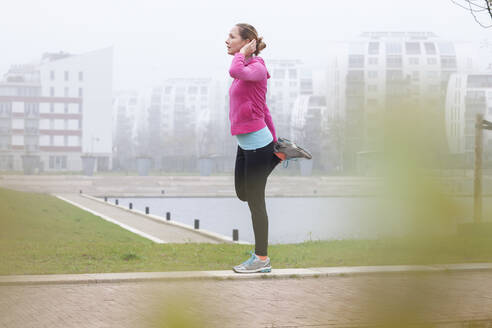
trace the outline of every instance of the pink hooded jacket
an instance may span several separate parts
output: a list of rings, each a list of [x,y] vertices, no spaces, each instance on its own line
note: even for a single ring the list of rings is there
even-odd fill
[[[230,105],[229,117],[231,125],[231,134],[234,135],[248,133],[257,131],[267,126],[273,137],[273,141],[277,142],[274,125],[268,108],[266,104],[267,80],[270,76],[261,57],[253,57],[246,62],[244,55],[238,52],[234,55],[229,72],[234,79],[229,91]]]

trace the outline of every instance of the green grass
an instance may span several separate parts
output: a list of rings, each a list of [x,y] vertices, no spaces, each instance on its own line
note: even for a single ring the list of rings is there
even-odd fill
[[[245,260],[252,247],[247,245],[223,244],[156,244],[49,195],[43,194],[18,192],[0,188],[0,275],[23,274],[88,273],[105,272],[170,271],[193,270],[228,270],[234,265]],[[269,255],[275,268],[289,268],[335,266],[448,263],[469,262],[492,262],[492,239],[483,237],[466,237],[453,236],[420,240],[406,239],[355,240],[316,242],[307,242],[299,244],[273,245],[269,246]]]

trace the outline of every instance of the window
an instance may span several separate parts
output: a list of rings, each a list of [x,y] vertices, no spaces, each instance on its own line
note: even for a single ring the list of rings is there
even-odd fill
[[[293,69],[289,69],[289,78],[292,79],[296,79],[297,77],[297,70]]]
[[[368,73],[368,77],[371,78],[377,78],[378,76],[378,72],[376,71],[369,71]]]
[[[65,169],[67,168],[66,163],[67,165],[67,157],[65,156],[49,156],[49,168],[52,169]]]
[[[413,71],[412,74],[412,80],[417,81],[420,79],[420,72],[418,71]]]
[[[402,48],[401,43],[397,42],[387,42],[386,45],[386,54],[390,54],[388,55],[395,54],[401,54],[402,52]]]
[[[68,97],[69,93],[69,89],[70,88],[66,87],[64,89],[64,97]]]
[[[372,55],[376,55],[379,54],[379,42],[369,42],[368,47],[368,53]]]
[[[430,42],[425,42],[427,43],[424,43],[426,54],[431,55],[437,54],[436,53],[436,49],[435,44]]]
[[[196,86],[192,86],[188,87],[188,93],[192,95],[194,95],[198,93],[198,87]]]
[[[52,135],[50,135],[50,146],[53,146],[54,144],[54,136]]]
[[[419,63],[419,58],[417,57],[410,57],[409,60],[409,64],[412,65],[418,65]]]
[[[172,92],[173,87],[169,86],[165,87],[164,93],[167,94],[171,94]]]
[[[203,85],[200,89],[200,94],[207,94],[208,92],[208,87],[204,86]]]
[[[386,61],[387,67],[392,68],[397,68],[402,66],[402,58],[401,56],[389,55],[388,57],[387,55]]]
[[[273,74],[273,78],[278,79],[284,79],[285,77],[285,70],[281,69],[274,69]]]
[[[66,71],[64,73],[64,80],[67,81],[69,80],[69,73],[70,72]]]
[[[406,50],[406,54],[411,55],[417,55],[421,53],[420,47],[420,43],[416,42],[406,42],[405,45]]]
[[[364,55],[349,55],[349,67],[354,68],[363,68],[364,66]]]
[[[79,97],[83,97],[83,90],[84,89],[80,88],[78,90],[78,95]]]
[[[377,85],[368,85],[368,91],[371,92],[376,92],[378,88],[377,89]]]
[[[441,64],[442,68],[456,68],[456,57],[454,56],[441,56]]]
[[[78,113],[82,113],[82,108],[83,110],[82,103],[79,103],[78,106]]]
[[[427,64],[430,65],[436,65],[437,63],[437,59],[433,57],[429,57],[428,59],[427,57]]]
[[[68,144],[68,136],[65,135],[64,138],[64,146],[67,146]]]
[[[49,127],[52,131],[54,128],[54,120],[52,119],[50,119],[49,124],[50,126]]]
[[[50,96],[53,97],[55,96],[55,92],[54,87],[50,87]]]
[[[50,73],[50,80],[53,81],[55,80],[55,71],[51,70]]]
[[[54,111],[54,103],[50,103],[50,113],[53,113]]]
[[[377,65],[378,63],[378,58],[374,57],[369,57],[368,60],[368,64],[371,65]]]

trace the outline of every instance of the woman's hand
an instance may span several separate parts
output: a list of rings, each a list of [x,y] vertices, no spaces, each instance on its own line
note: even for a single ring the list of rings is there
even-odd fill
[[[256,51],[256,40],[252,40],[241,48],[240,51],[245,57],[248,57]]]

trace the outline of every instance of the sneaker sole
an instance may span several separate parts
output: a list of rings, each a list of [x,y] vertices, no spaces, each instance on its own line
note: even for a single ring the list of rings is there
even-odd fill
[[[236,270],[234,267],[233,270],[234,272],[239,273],[270,273],[271,271],[271,267],[267,267],[265,268],[261,268],[253,270]]]

